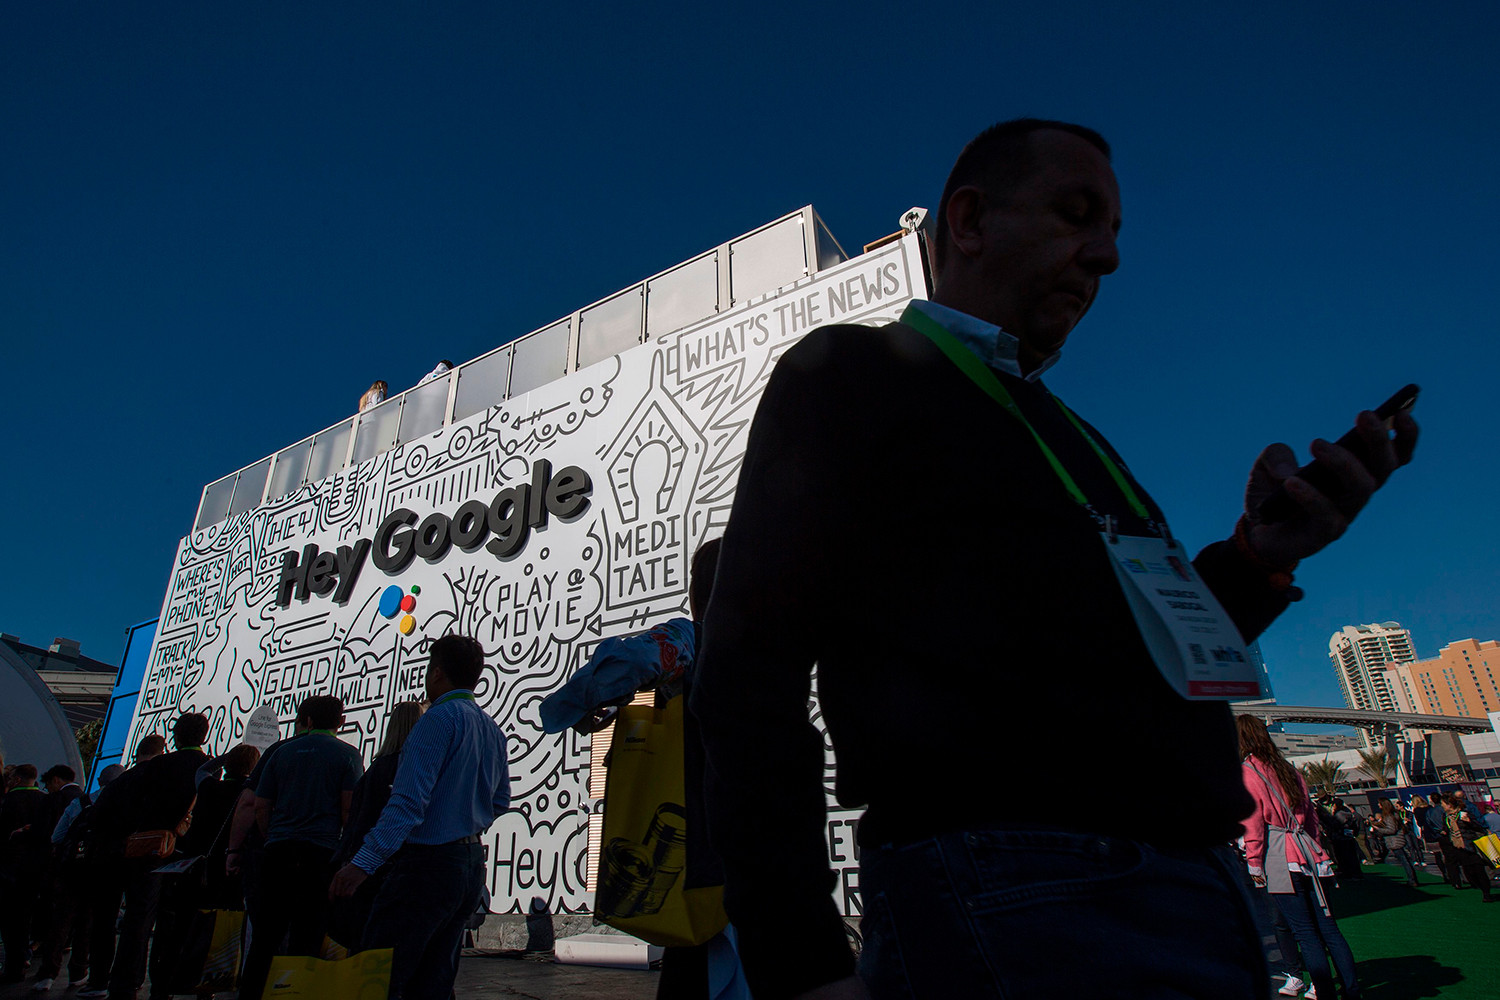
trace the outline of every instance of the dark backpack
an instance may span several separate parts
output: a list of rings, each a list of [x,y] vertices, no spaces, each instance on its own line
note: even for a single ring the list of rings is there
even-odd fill
[[[81,877],[87,865],[89,858],[86,846],[90,841],[89,835],[94,807],[92,803],[87,803],[69,827],[62,841],[55,848],[58,877],[68,879]]]

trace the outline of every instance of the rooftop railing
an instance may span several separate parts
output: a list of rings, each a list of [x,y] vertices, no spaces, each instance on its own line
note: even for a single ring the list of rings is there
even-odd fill
[[[420,384],[203,487],[195,525],[196,531],[288,495],[306,483],[316,482],[501,403],[657,337],[674,332],[763,297],[849,258],[810,205],[793,212],[578,310],[549,325],[519,337],[432,380]]]

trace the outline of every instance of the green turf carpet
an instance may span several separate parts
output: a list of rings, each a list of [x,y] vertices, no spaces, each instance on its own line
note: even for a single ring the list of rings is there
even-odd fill
[[[1429,866],[1421,871],[1419,888],[1407,887],[1403,874],[1395,865],[1363,865],[1364,880],[1342,880],[1339,887],[1329,893],[1332,910],[1354,954],[1365,1000],[1414,1000],[1438,997],[1455,1000],[1497,1000],[1500,996],[1500,902],[1483,904],[1478,890],[1467,886],[1460,891],[1444,885]],[[1493,872],[1496,895],[1500,897],[1500,872]]]

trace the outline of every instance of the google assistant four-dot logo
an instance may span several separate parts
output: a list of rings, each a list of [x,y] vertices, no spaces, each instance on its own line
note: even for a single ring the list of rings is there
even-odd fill
[[[396,625],[402,635],[411,635],[416,626],[416,622],[412,614],[416,606],[416,595],[420,595],[420,588],[417,584],[410,587],[410,593],[404,593],[400,586],[390,585],[381,593],[378,609],[380,614],[387,619],[395,619],[397,615],[402,615]]]

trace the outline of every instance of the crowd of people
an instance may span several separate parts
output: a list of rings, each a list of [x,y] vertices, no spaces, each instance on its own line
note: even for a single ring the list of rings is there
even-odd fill
[[[1271,971],[1284,978],[1278,993],[1295,997],[1308,984],[1306,997],[1335,997],[1330,961],[1346,999],[1361,996],[1353,954],[1338,927],[1326,889],[1331,879],[1363,880],[1362,866],[1390,859],[1400,866],[1409,886],[1418,886],[1423,854],[1429,850],[1439,877],[1456,888],[1464,886],[1459,873],[1481,892],[1483,901],[1491,903],[1489,861],[1476,850],[1475,841],[1500,829],[1500,815],[1469,801],[1462,790],[1412,797],[1405,809],[1397,798],[1381,797],[1373,814],[1362,817],[1338,796],[1313,797],[1300,773],[1273,743],[1263,722],[1250,715],[1236,717],[1245,784],[1255,801],[1255,810],[1245,821],[1241,849],[1251,885],[1267,894],[1274,905],[1259,915],[1270,920],[1276,945],[1271,951]],[[1310,985],[1298,975],[1306,969]]]
[[[819,326],[779,356],[756,406],[706,609],[693,611],[688,756],[744,980],[758,998],[1161,996],[1262,1000],[1269,954],[1311,978],[1313,997],[1359,996],[1359,982],[1323,885],[1336,866],[1354,878],[1344,839],[1402,853],[1434,843],[1446,876],[1489,889],[1474,851],[1476,814],[1454,795],[1408,819],[1390,811],[1331,835],[1307,786],[1253,717],[1235,717],[1223,697],[1259,690],[1236,643],[1253,643],[1303,592],[1293,581],[1300,564],[1336,541],[1417,447],[1410,402],[1362,412],[1339,441],[1314,440],[1306,467],[1286,443],[1269,444],[1252,462],[1238,520],[1190,560],[1157,504],[1104,434],[1055,397],[1042,379],[1120,261],[1121,195],[1106,139],[1075,123],[1021,117],[987,128],[962,150],[946,181],[930,234],[931,300],[911,300],[895,323]],[[272,957],[340,944],[394,948],[391,997],[450,997],[463,927],[483,898],[481,833],[510,802],[503,736],[472,699],[483,661],[474,641],[448,635],[431,645],[426,711],[368,773],[337,735],[343,707],[329,697],[304,702],[295,736],[252,757],[207,756],[208,720],[192,713],[176,721],[173,748],[117,777],[74,817],[59,854],[83,877],[42,881],[47,803],[30,770],[3,804],[12,827],[6,973],[20,975],[37,897],[73,891],[76,912],[89,910],[88,995],[133,998],[149,963],[167,977],[178,923],[193,892],[242,902],[252,933],[240,995],[257,998]],[[1057,771],[1087,770],[1089,750],[1056,739],[1056,719],[1031,708],[1054,699],[1059,634],[1109,653],[1074,707],[1074,726],[1145,761],[1175,755],[1187,796],[1141,795],[1138,769],[1118,768],[1093,783],[1091,810],[1038,810],[1029,773],[994,765],[998,719],[1013,746],[1046,746]],[[836,748],[835,798],[862,813],[858,828],[863,947],[855,963],[828,861],[826,748]],[[200,885],[166,891],[156,865],[196,832],[207,859]],[[891,470],[920,470],[921,544],[903,534],[890,501]],[[681,983],[709,981],[703,954],[681,954]],[[808,717],[814,670],[824,733]],[[383,381],[361,399],[362,411],[385,397]],[[1149,591],[1142,577],[1155,573],[1173,588]],[[1161,596],[1192,598],[1183,617]]]
[[[343,703],[334,695],[308,695],[299,705],[292,735],[262,750],[243,742],[210,756],[210,721],[203,713],[185,712],[172,724],[171,749],[159,733],[140,739],[130,768],[113,765],[101,771],[97,795],[85,793],[71,768],[59,764],[40,776],[30,763],[8,768],[0,811],[0,934],[5,950],[3,982],[20,982],[32,965],[33,992],[45,993],[58,984],[67,951],[67,983],[78,996],[133,1000],[148,980],[153,999],[181,993],[212,994],[202,986],[203,957],[194,928],[205,912],[244,913],[248,944],[236,983],[241,1000],[260,1000],[276,956],[334,957],[371,948],[392,948],[390,998],[449,1000],[466,925],[486,906],[480,836],[510,804],[505,735],[473,700],[483,672],[483,651],[474,639],[447,635],[430,646],[425,701],[400,703],[390,713],[375,757],[367,771],[358,748],[338,736],[345,724]]]

